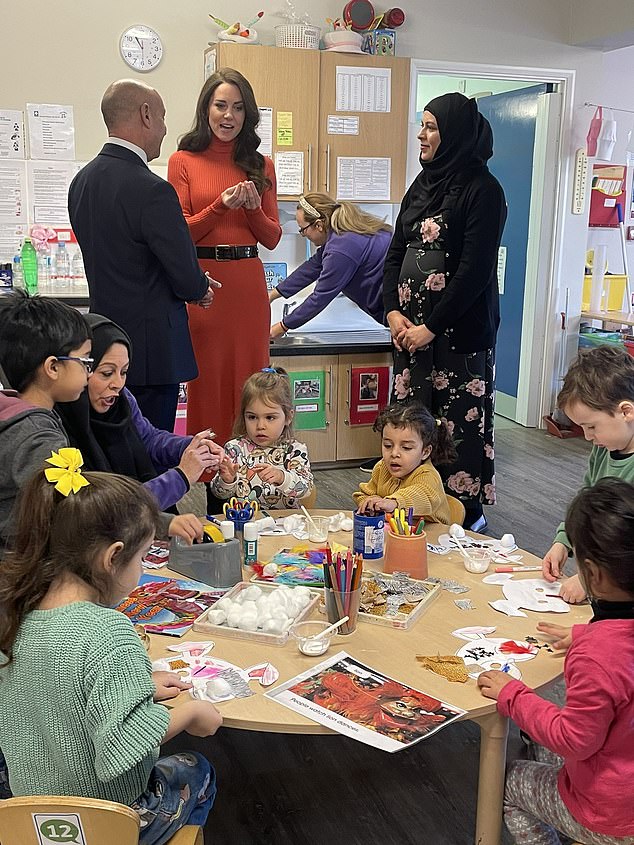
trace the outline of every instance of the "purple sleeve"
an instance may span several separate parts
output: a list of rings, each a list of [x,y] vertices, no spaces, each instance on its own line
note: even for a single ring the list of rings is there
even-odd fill
[[[171,469],[179,464],[182,454],[192,440],[191,436],[184,437],[156,428],[143,416],[134,396],[125,388],[124,393],[130,406],[132,422],[143,442],[157,471]]]
[[[184,477],[174,469],[171,469],[144,483],[144,487],[149,491],[156,501],[160,509],[163,510],[172,506],[178,502],[189,491],[189,486]]]
[[[320,247],[313,256],[308,259],[294,271],[284,280],[278,284],[276,289],[282,297],[289,298],[306,287],[318,279],[322,269],[323,247]]]

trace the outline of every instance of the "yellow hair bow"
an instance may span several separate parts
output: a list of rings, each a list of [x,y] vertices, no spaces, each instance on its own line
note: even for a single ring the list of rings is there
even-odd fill
[[[76,493],[84,486],[89,486],[89,482],[81,473],[81,467],[84,461],[79,449],[66,447],[61,449],[57,452],[53,452],[51,458],[47,459],[47,463],[53,464],[53,468],[45,468],[45,476],[48,481],[55,484],[55,489],[63,495],[67,497],[71,492]]]

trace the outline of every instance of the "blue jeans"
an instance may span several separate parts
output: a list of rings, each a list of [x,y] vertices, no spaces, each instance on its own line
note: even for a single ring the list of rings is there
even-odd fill
[[[216,783],[215,772],[208,760],[197,752],[184,752],[158,759],[151,773],[146,791],[130,805],[139,814],[141,826],[138,845],[163,845],[185,824],[204,826],[216,795]],[[0,799],[12,797],[5,758],[0,749]]]

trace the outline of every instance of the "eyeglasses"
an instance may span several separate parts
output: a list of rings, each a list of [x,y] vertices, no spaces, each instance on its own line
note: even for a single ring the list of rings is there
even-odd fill
[[[298,233],[301,235],[304,235],[305,231],[309,228],[314,225],[319,221],[316,220],[311,222],[305,226],[298,229]]]
[[[89,357],[63,356],[56,356],[57,360],[64,361],[64,360],[71,361],[77,361],[81,363],[89,374],[93,371],[94,359]]]

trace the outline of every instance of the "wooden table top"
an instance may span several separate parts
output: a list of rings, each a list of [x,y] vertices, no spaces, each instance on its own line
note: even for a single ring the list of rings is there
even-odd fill
[[[453,654],[465,643],[451,634],[454,629],[475,625],[496,626],[496,631],[490,636],[521,640],[528,635],[538,636],[536,624],[545,619],[567,626],[587,622],[592,614],[588,606],[574,607],[566,614],[526,612],[526,617],[509,617],[491,608],[487,602],[504,598],[501,586],[482,584],[483,575],[475,575],[465,571],[460,554],[453,552],[443,556],[428,554],[429,576],[451,578],[470,588],[468,593],[457,595],[444,590],[408,631],[360,622],[354,634],[334,636],[327,653],[319,658],[302,655],[291,637],[282,647],[224,636],[214,636],[215,646],[211,655],[244,668],[268,661],[278,669],[282,683],[339,651],[344,651],[376,670],[467,711],[467,719],[475,719],[495,711],[495,702],[483,697],[472,678],[465,683],[453,683],[420,666],[415,655]],[[331,733],[328,729],[264,697],[265,689],[254,680],[250,685],[256,695],[245,699],[235,699],[218,704],[226,727],[284,733]],[[520,663],[522,678],[530,687],[539,689],[559,678],[563,670],[563,653],[547,653],[542,648],[535,658]],[[300,542],[292,536],[260,537],[259,557],[262,562],[268,561],[276,551],[293,546]],[[155,659],[170,654],[166,648],[175,641],[172,637],[151,635],[150,658]],[[353,535],[349,532],[330,533],[330,539],[351,547]],[[428,525],[428,542],[433,542],[448,529],[441,525]],[[455,598],[469,598],[477,609],[462,611],[454,603]],[[191,631],[183,639],[190,640],[209,640],[211,636]],[[540,560],[527,552],[521,552],[524,564],[538,564]],[[539,578],[540,572],[530,572],[514,578]],[[367,563],[366,569],[380,569],[381,560]],[[330,514],[336,511],[312,510],[313,515]],[[325,618],[315,609],[310,618]],[[173,575],[168,570],[158,570],[160,575]]]

